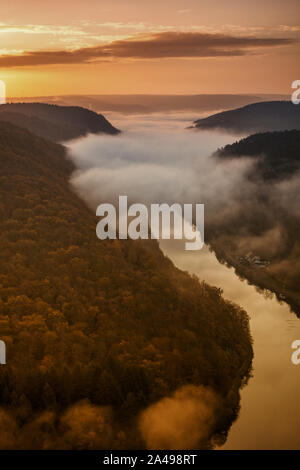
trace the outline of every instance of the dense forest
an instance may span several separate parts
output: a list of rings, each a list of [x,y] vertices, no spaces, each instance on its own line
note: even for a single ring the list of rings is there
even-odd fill
[[[295,312],[300,316],[300,299],[299,288],[300,266],[300,245],[299,241],[300,221],[299,205],[300,163],[300,130],[295,130],[287,131],[255,134],[217,151],[213,156],[220,164],[224,164],[231,159],[244,159],[253,161],[248,170],[240,189],[239,199],[227,214],[227,219],[221,218],[208,228],[210,244],[216,252],[220,260],[235,266],[237,273],[262,289],[268,289],[276,294],[279,300],[286,300]]]
[[[204,441],[198,442],[199,446],[211,446],[211,439],[225,435],[237,412],[239,403],[239,388],[246,379],[251,366],[252,350],[247,314],[239,307],[224,300],[220,289],[212,287],[177,269],[161,252],[156,241],[107,240],[99,241],[95,235],[96,218],[70,188],[68,182],[73,166],[65,157],[65,147],[47,141],[9,123],[0,122],[0,338],[7,344],[7,364],[0,367],[0,448],[134,448],[146,446],[136,424],[142,410],[181,387],[189,385],[205,387],[217,397],[212,421]]]
[[[118,134],[120,131],[111,125],[104,116],[88,109],[76,106],[61,106],[43,103],[11,103],[0,106],[0,119],[22,127],[39,136],[57,142],[67,141],[90,133],[96,133]]]
[[[300,107],[295,105],[289,101],[271,101],[267,102],[260,102],[247,105],[243,107],[218,113],[194,122],[194,127],[200,129],[207,129],[218,128],[242,134],[247,134],[257,132],[275,131],[300,129]]]

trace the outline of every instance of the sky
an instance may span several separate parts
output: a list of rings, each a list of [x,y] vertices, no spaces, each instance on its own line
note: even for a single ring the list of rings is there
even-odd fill
[[[34,0],[0,0],[1,11],[0,24],[0,80],[5,81],[8,97],[43,96],[71,94],[134,94],[138,93],[161,94],[239,93],[290,93],[291,83],[300,78],[299,44],[300,38],[300,0],[159,0],[109,0],[53,0],[49,2]]]

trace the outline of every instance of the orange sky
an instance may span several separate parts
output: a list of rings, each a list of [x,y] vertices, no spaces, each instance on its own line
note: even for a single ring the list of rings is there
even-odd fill
[[[0,79],[6,82],[8,96],[28,96],[74,94],[149,93],[285,93],[290,93],[291,82],[300,78],[299,42],[300,38],[300,0],[159,0],[113,0],[109,2],[100,0],[54,0],[47,2],[32,0],[1,0],[0,38]]]

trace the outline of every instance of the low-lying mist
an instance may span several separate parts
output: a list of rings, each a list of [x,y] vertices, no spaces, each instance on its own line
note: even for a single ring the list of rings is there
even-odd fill
[[[250,220],[259,216],[262,222],[262,229],[258,234],[259,238],[265,232],[266,243],[257,240],[257,235],[248,231],[242,235],[243,240],[238,240],[237,246],[245,246],[245,235],[251,245],[248,251],[262,243],[267,247],[270,230],[277,234],[272,243],[279,246],[282,242],[280,223],[272,215],[274,208],[299,214],[299,175],[294,176],[290,181],[271,182],[267,184],[247,179],[247,175],[254,166],[256,158],[227,159],[223,161],[211,156],[216,149],[237,140],[238,137],[217,131],[196,131],[178,128],[178,122],[171,120],[159,120],[147,130],[143,121],[141,125],[131,120],[129,130],[118,136],[92,136],[74,141],[69,146],[69,155],[79,170],[72,175],[71,183],[78,193],[93,210],[102,202],[117,203],[119,195],[127,195],[130,202],[155,203],[205,203],[205,229],[215,228],[220,229],[226,225],[227,229],[241,217],[249,216]]]
[[[214,213],[216,209],[228,207],[228,201],[237,198],[241,190],[248,191],[243,184],[245,174],[252,163],[248,160],[233,160],[218,164],[210,155],[217,148],[235,139],[225,134],[215,132],[173,131],[158,128],[147,131],[132,131],[126,132],[117,137],[103,136],[91,136],[87,138],[78,140],[70,144],[70,156],[79,170],[72,176],[71,183],[82,198],[94,209],[102,202],[111,202],[116,203],[119,195],[127,195],[130,202],[155,203],[204,203],[209,204],[207,216]]]
[[[108,406],[96,406],[85,400],[76,403],[60,414],[51,409],[36,415],[29,423],[21,426],[9,410],[0,407],[0,449],[83,449],[117,449],[132,448],[134,444],[139,448],[156,449],[190,449],[208,446],[209,440],[212,436],[216,419],[220,414],[222,399],[211,390],[205,387],[189,385],[178,389],[171,395],[149,406],[139,416],[133,416],[132,422],[120,424],[114,415],[113,409]]]
[[[263,281],[261,273],[254,274],[261,287],[268,287],[268,283],[274,284],[270,277],[275,277],[276,288],[282,284],[292,291],[296,285],[300,261],[298,244],[294,229],[299,222],[299,173],[295,173],[287,178],[271,180],[262,180],[256,170],[256,163],[263,155],[239,158],[219,158],[213,154],[218,149],[241,138],[217,130],[209,131],[198,131],[187,129],[187,117],[169,115],[150,119],[124,118],[117,122],[117,126],[126,130],[119,136],[91,136],[71,142],[69,146],[69,155],[78,169],[71,178],[71,183],[77,192],[93,210],[102,202],[111,202],[117,205],[119,195],[127,195],[130,203],[140,202],[145,204],[156,203],[205,203],[205,238],[218,254],[219,258],[236,264],[239,259],[249,254],[265,259],[270,262],[266,271],[268,279]]]
[[[146,444],[147,449],[193,449],[197,448],[201,445],[207,444],[207,438],[212,434],[216,416],[220,407],[220,398],[212,391],[204,387],[198,387],[190,385],[176,390],[172,396],[164,398],[158,402],[150,406],[142,413],[139,423],[141,434]]]

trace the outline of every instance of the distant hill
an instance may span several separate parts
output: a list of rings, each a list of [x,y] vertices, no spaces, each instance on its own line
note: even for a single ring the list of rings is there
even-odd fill
[[[198,120],[194,122],[194,127],[200,129],[206,129],[219,128],[238,133],[247,133],[285,130],[300,129],[300,107],[288,101],[270,101],[250,104],[246,106],[212,115],[206,118]]]
[[[37,135],[56,142],[60,142],[76,138],[91,133],[97,133],[118,134],[120,131],[111,125],[107,119],[103,116],[85,108],[74,106],[63,106],[41,103],[11,103],[0,106],[0,119],[25,128]]]
[[[258,173],[262,175],[264,179],[281,179],[292,175],[300,169],[300,130],[290,130],[292,131],[271,132],[255,134],[218,150],[215,155],[221,158],[243,157],[244,156],[260,157],[255,167],[255,176],[257,177]]]
[[[27,98],[9,98],[13,102],[43,102],[61,105],[78,105],[101,112],[108,111],[112,111],[130,114],[183,111],[191,111],[197,113],[217,112],[221,110],[230,109],[261,101],[282,100],[288,99],[288,95],[268,94],[262,94],[258,95],[248,94],[207,94],[185,95],[167,95],[143,94],[107,95],[71,95],[49,96],[42,96]]]
[[[68,448],[139,448],[144,446],[137,423],[140,411],[184,385],[201,386],[218,397],[216,410],[205,438],[206,448],[212,435],[224,435],[236,414],[239,403],[239,388],[246,378],[251,364],[252,350],[247,313],[239,307],[224,300],[219,289],[206,284],[177,269],[159,248],[156,240],[99,240],[96,236],[96,218],[69,186],[69,177],[74,168],[71,162],[65,158],[65,147],[47,141],[9,123],[0,122],[0,339],[7,343],[7,366],[0,368],[0,420],[5,431],[0,433],[0,448],[21,448],[25,449]],[[82,426],[77,426],[77,415]]]

